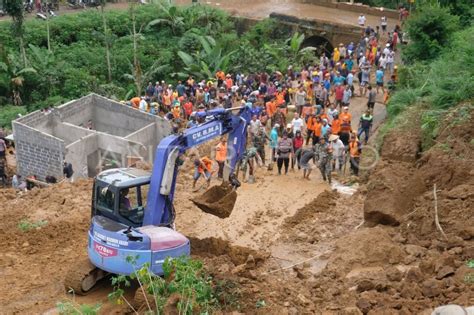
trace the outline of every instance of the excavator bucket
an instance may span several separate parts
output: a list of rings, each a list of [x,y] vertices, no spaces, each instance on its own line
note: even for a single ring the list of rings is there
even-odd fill
[[[229,217],[232,212],[237,198],[237,194],[235,190],[234,191],[230,185],[222,185],[218,186],[213,186],[203,194],[191,200],[196,205],[204,212],[214,215],[220,218],[225,218]]]

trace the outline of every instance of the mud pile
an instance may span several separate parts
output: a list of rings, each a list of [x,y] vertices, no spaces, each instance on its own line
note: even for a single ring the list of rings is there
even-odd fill
[[[65,296],[63,282],[64,277],[69,267],[74,261],[86,257],[87,235],[90,213],[91,181],[80,181],[74,184],[63,183],[44,189],[34,189],[26,193],[17,193],[12,190],[0,190],[0,201],[2,208],[0,215],[0,236],[3,241],[2,250],[0,254],[0,267],[3,283],[0,289],[0,303],[2,311],[7,314],[16,312],[27,313],[37,313],[52,307]]]

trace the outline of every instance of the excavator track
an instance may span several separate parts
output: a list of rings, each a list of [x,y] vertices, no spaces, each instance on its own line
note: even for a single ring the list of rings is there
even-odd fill
[[[78,295],[84,295],[88,294],[98,281],[106,276],[107,273],[93,265],[88,259],[86,259],[76,263],[69,271],[66,276],[64,284],[67,292],[69,292]]]

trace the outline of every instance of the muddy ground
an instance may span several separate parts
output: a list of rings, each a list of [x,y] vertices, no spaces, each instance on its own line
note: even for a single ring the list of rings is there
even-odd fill
[[[191,238],[193,255],[205,262],[206,269],[215,277],[233,284],[229,290],[239,299],[226,308],[248,314],[422,314],[441,304],[454,303],[466,306],[474,304],[474,285],[470,276],[474,271],[467,266],[467,261],[474,257],[474,213],[473,131],[472,106],[466,119],[466,110],[453,111],[444,124],[434,146],[426,152],[420,152],[421,132],[417,126],[418,113],[414,112],[409,125],[386,135],[380,162],[364,176],[357,192],[351,196],[333,191],[315,171],[310,181],[303,181],[300,171],[280,176],[263,168],[257,170],[255,184],[244,184],[239,190],[235,209],[228,219],[220,219],[200,211],[190,200],[201,192],[192,192],[190,188],[190,165],[185,165],[178,184],[175,205],[177,212],[177,229]],[[75,262],[85,258],[90,210],[91,180],[84,180],[73,184],[64,183],[48,188],[19,194],[10,189],[0,190],[0,232],[3,242],[0,258],[0,272],[3,282],[0,288],[0,314],[26,314],[55,313],[55,303],[72,297],[64,292],[63,282],[66,272]],[[103,302],[102,314],[125,313],[126,309],[106,303],[106,296],[112,289],[106,280],[90,296],[77,300],[82,303]],[[437,184],[437,205],[440,224],[446,236],[436,229],[434,219],[433,184]],[[360,112],[365,100],[356,98],[355,112]],[[25,220],[38,225],[25,227]],[[200,149],[206,155],[210,146]]]

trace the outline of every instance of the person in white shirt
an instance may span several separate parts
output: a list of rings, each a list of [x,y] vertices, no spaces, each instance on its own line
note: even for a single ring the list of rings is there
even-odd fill
[[[383,52],[381,56],[379,59],[379,66],[385,71],[387,63],[387,58],[385,54]]]
[[[366,18],[362,13],[361,13],[358,18],[358,22],[359,26],[363,26],[361,27],[365,26]]]
[[[336,106],[333,102],[327,112],[328,118],[328,122],[331,126],[333,120],[336,115],[338,115],[338,109],[337,111]]]
[[[147,103],[144,97],[142,97],[139,104],[139,110],[145,112],[147,109]]]
[[[390,72],[390,76],[391,75],[393,74],[394,60],[394,55],[395,55],[393,51],[391,51],[385,56],[387,56],[386,67]]]
[[[293,120],[291,122],[292,129],[294,134],[298,131],[302,132],[304,127],[304,120],[301,118],[300,118],[298,113],[295,113],[294,116]]]
[[[258,132],[262,126],[262,124],[260,120],[258,119],[256,115],[253,115],[251,120],[250,123],[250,132],[252,136],[256,136]]]
[[[337,169],[339,173],[341,173],[345,158],[345,148],[344,143],[340,140],[338,135],[337,135],[332,134],[329,138],[330,145],[332,146],[333,152],[333,169]]]
[[[387,26],[387,18],[386,16],[382,16],[381,19],[381,26],[383,34],[387,33],[386,32]]]

